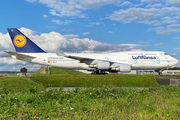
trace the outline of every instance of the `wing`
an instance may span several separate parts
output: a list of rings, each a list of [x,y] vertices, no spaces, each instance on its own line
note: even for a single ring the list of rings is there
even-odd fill
[[[22,58],[35,58],[37,57],[27,55],[20,53],[9,51],[3,51],[5,52],[11,55],[12,55]]]
[[[75,59],[75,60],[79,60],[81,63],[85,63],[89,65],[91,64],[97,63],[98,61],[107,61],[107,60],[102,60],[102,59],[95,59],[91,57],[87,57],[87,56],[66,55],[66,54],[57,51],[55,53],[59,56],[63,56],[68,58]],[[113,62],[110,62],[111,64],[113,64]],[[108,62],[109,62],[109,61]]]
[[[100,70],[105,70],[113,72],[111,71],[115,72],[113,71],[118,72],[118,71],[121,72],[130,72],[131,70],[131,64],[124,63],[114,62],[109,61],[104,59],[105,60],[101,59],[98,59],[97,55],[96,58],[93,56],[87,55],[89,56],[74,55],[70,54],[72,55],[66,55],[63,53],[62,53],[58,55],[57,53],[58,57],[59,55],[64,55],[65,57],[73,59],[78,60],[83,63],[87,63],[85,64],[89,65],[89,68],[96,68]]]
[[[113,62],[101,59],[94,59],[90,57],[84,57],[78,56],[70,55],[66,57],[74,59],[81,61],[79,62],[86,63],[88,65],[93,65],[93,68],[104,69],[102,70],[106,69],[108,70],[111,69],[113,71],[115,71],[130,72],[131,70],[131,65],[129,64],[121,63]],[[102,66],[98,68],[97,66]]]

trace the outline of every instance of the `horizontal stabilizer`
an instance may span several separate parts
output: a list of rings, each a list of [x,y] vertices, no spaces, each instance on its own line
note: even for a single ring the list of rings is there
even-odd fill
[[[54,52],[59,56],[67,57],[67,55],[61,52],[57,51]]]
[[[24,53],[20,53],[9,51],[3,51],[5,52],[11,55],[12,55],[24,58],[37,58],[32,56],[31,56],[23,54]]]

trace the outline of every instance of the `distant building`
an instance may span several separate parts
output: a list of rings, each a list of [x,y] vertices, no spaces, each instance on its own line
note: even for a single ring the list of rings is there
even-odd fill
[[[153,70],[139,70],[138,69],[137,74],[158,74]]]
[[[180,74],[180,70],[165,70],[161,73],[164,74]]]
[[[94,51],[91,51],[88,50],[80,52],[85,54],[89,53],[94,53]]]
[[[12,74],[16,74],[20,72],[18,71],[0,71],[0,75]]]
[[[137,74],[137,70],[131,70],[131,72],[125,73],[123,74]],[[118,73],[122,73],[124,72],[120,72]]]
[[[92,72],[93,71],[81,70],[75,70],[83,73],[91,74]]]
[[[131,72],[125,72],[127,73],[122,72],[118,72],[118,73],[129,74],[137,74],[137,70],[131,70]],[[82,70],[77,70],[77,71],[89,74],[93,73],[91,72],[93,71]],[[109,73],[108,71],[107,73]]]

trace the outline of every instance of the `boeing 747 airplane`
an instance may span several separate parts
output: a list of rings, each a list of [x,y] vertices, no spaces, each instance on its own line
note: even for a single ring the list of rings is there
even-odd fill
[[[108,72],[129,72],[132,70],[150,70],[167,68],[175,65],[179,62],[177,60],[166,53],[165,52],[151,51],[137,51],[119,52],[104,54],[83,54],[69,53],[65,54],[60,52],[52,53],[48,53],[43,50],[32,41],[26,36],[17,29],[15,28],[9,28],[7,29],[11,38],[13,44],[15,48],[16,52],[8,51],[4,51],[7,53],[11,55],[13,59],[15,59],[34,63],[61,68],[68,69],[81,70],[85,70],[92,71],[92,74],[100,74]]]

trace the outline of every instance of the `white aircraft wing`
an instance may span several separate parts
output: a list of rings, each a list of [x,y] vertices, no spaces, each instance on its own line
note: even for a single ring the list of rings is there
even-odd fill
[[[89,59],[91,58],[87,58],[78,56],[67,55],[61,52],[57,51],[54,52],[59,56],[61,56],[74,59],[76,60]],[[92,58],[92,60],[93,60],[93,59]]]
[[[74,56],[70,55],[66,57],[78,60],[84,60],[85,59],[94,60],[96,59],[86,57]]]
[[[85,63],[91,65],[89,64],[95,63],[99,61],[106,61],[108,60],[96,59],[91,57],[85,56],[69,55],[67,55],[58,51],[56,51],[56,53],[58,56],[62,56],[73,59],[78,60],[82,63]],[[112,64],[115,62],[110,62]]]
[[[27,55],[20,53],[9,51],[3,51],[5,52],[11,55],[12,55],[23,58],[35,58],[37,57]]]
[[[61,56],[66,57],[67,55],[63,53],[58,51],[53,51],[59,56]]]
[[[114,71],[129,72],[131,71],[131,65],[126,63],[113,62],[105,60],[105,59],[92,58],[92,56],[79,56],[73,55],[69,55],[65,57],[71,58],[77,60],[78,60],[82,63],[87,63],[85,64],[90,65],[90,68],[95,68],[103,70],[104,69],[111,69],[113,71],[114,69]]]

